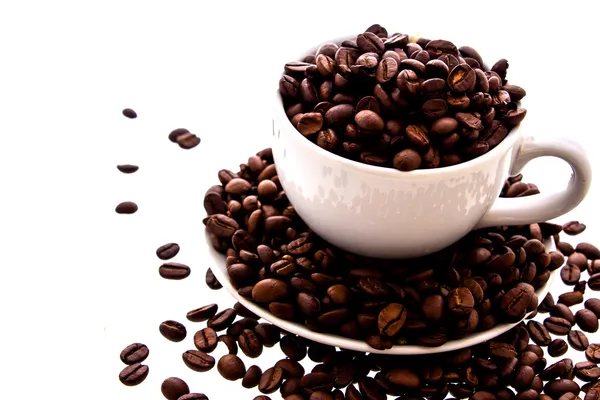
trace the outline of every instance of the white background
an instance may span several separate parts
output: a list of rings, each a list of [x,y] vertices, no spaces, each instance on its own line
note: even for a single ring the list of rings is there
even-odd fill
[[[220,379],[215,370],[203,375],[183,367],[179,354],[192,346],[191,337],[197,329],[185,320],[186,311],[211,302],[233,305],[226,293],[209,291],[204,284],[205,262],[198,255],[202,242],[203,192],[216,181],[216,170],[226,167],[234,169],[268,142],[272,99],[283,64],[308,48],[328,39],[361,32],[373,23],[380,23],[390,30],[450,40],[477,48],[489,62],[505,56],[510,62],[509,80],[526,88],[528,135],[566,135],[587,145],[596,172],[600,167],[595,148],[599,133],[598,25],[591,2],[485,2],[450,1],[336,2],[314,1],[277,2],[139,1],[43,1],[7,0],[0,2],[0,240],[2,274],[0,280],[0,398],[49,398],[160,399],[159,385],[168,375],[184,377],[193,391],[205,392],[212,399],[252,399],[257,393]],[[117,357],[121,349],[136,340],[150,345],[150,375],[142,385],[132,388],[122,386],[116,377],[123,366]],[[164,281],[157,275],[156,247],[172,240],[183,246],[175,261],[188,263],[194,272],[185,282]],[[570,172],[559,162],[536,162],[526,170],[526,181],[537,183],[543,191],[559,190],[566,182]],[[578,239],[593,241],[600,229],[597,209],[599,185],[595,184],[584,204],[559,220],[580,219],[589,227]],[[158,334],[158,323],[174,318],[188,325],[188,340],[179,344],[169,343]],[[201,145],[185,152],[167,140],[169,131],[184,126],[203,138]],[[123,200],[135,200],[141,208],[134,216],[117,215],[113,208]],[[140,164],[140,170],[132,175],[120,174],[114,166],[123,163]],[[124,107],[133,107],[140,117],[130,121],[120,114]],[[282,355],[278,351],[259,362],[264,370]]]

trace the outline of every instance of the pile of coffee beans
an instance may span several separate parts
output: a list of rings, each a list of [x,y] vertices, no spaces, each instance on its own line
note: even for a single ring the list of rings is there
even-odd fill
[[[232,282],[241,295],[266,308],[277,317],[298,322],[314,331],[332,333],[355,339],[362,339],[375,349],[385,349],[397,344],[416,344],[428,346],[439,346],[452,339],[459,339],[477,331],[484,331],[504,322],[518,322],[537,308],[539,300],[534,292],[546,284],[552,271],[561,267],[566,259],[559,251],[546,252],[543,239],[559,233],[563,228],[559,225],[544,223],[515,227],[497,227],[473,232],[454,245],[433,255],[411,260],[381,260],[364,258],[335,248],[314,234],[296,213],[279,184],[270,149],[265,149],[249,159],[237,173],[222,169],[218,174],[221,185],[212,186],[206,193],[204,205],[208,214],[205,223],[215,249],[227,255],[226,266]],[[502,196],[523,196],[538,193],[537,187],[522,182],[520,176],[507,180]],[[578,262],[587,262],[587,256],[579,254],[583,258]]]
[[[488,69],[478,52],[469,46],[459,47],[447,40],[417,38],[398,33],[388,35],[387,30],[379,25],[374,25],[354,38],[338,43],[326,43],[300,61],[287,63],[279,83],[279,89],[287,116],[300,133],[319,146],[343,157],[375,166],[390,167],[405,171],[421,168],[435,168],[453,165],[481,156],[499,144],[507,135],[509,131],[524,119],[527,111],[517,105],[526,93],[521,87],[506,83],[508,62],[503,58]]]
[[[576,220],[560,225],[541,223],[518,227],[501,227],[475,232],[451,248],[423,259],[392,262],[360,258],[328,246],[309,231],[293,210],[279,184],[269,148],[254,155],[235,173],[225,170],[218,172],[221,185],[210,188],[205,197],[208,232],[216,249],[226,254],[231,279],[239,280],[246,268],[233,265],[244,264],[254,272],[252,284],[238,285],[240,292],[268,307],[275,315],[290,311],[306,316],[295,320],[323,329],[319,316],[328,313],[343,326],[354,325],[362,333],[364,321],[372,333],[371,343],[384,346],[419,341],[406,331],[430,332],[424,345],[437,346],[437,336],[451,337],[478,317],[477,329],[483,329],[482,321],[510,321],[532,309],[525,322],[487,342],[448,353],[414,356],[393,356],[345,350],[317,343],[284,331],[260,318],[239,303],[221,310],[219,304],[209,304],[186,312],[187,321],[204,324],[191,336],[183,323],[173,320],[162,321],[158,329],[168,341],[193,341],[193,348],[181,354],[182,363],[193,371],[202,372],[216,368],[223,378],[262,393],[253,400],[268,400],[281,397],[286,400],[386,400],[388,395],[403,399],[471,398],[477,400],[600,400],[600,344],[597,339],[600,299],[588,295],[600,289],[600,250],[589,242],[573,246],[560,240],[561,231],[575,236],[586,228]],[[120,382],[131,387],[142,383],[148,375],[148,346],[135,342],[121,351],[120,360],[127,365],[119,375]],[[178,377],[166,377],[160,389],[167,400],[209,400],[204,393],[190,393],[189,385]],[[538,301],[532,290],[547,280],[551,270],[559,269],[566,292],[555,298],[551,293]],[[521,176],[509,178],[501,196],[520,197],[538,193],[536,185],[524,183]],[[177,243],[168,243],[155,250],[160,260],[170,260],[180,252]],[[272,365],[259,365],[266,348],[278,347],[283,357]],[[206,285],[215,291],[223,288],[210,269],[206,269]],[[558,251],[548,253],[539,244],[545,237],[553,237]],[[569,347],[582,355],[580,359],[563,358]],[[272,288],[270,293],[255,288],[258,284]],[[267,265],[262,258],[272,253],[273,261]],[[226,350],[224,355],[216,357],[214,350]],[[322,309],[310,315],[316,303]],[[423,324],[436,327],[436,334]],[[239,225],[234,231],[230,219]],[[229,229],[232,235],[219,234]]]

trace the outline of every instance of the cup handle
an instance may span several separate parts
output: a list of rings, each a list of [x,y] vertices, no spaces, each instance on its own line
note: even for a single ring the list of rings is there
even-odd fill
[[[573,173],[566,189],[556,193],[546,194],[540,194],[518,198],[498,198],[494,203],[475,228],[476,229],[494,226],[515,225],[522,225],[550,220],[568,212],[577,206],[585,197],[590,187],[592,176],[591,166],[584,148],[579,144],[568,139],[535,139],[531,137],[525,137],[522,141],[511,170],[511,175],[518,174],[527,163],[535,158],[547,156],[557,157],[565,161],[571,166]]]

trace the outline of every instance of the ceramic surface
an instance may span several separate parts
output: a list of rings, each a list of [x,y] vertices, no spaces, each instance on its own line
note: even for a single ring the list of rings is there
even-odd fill
[[[239,295],[229,279],[225,263],[225,257],[213,248],[208,235],[205,234],[204,258],[203,262],[207,261],[215,276],[223,286],[234,298],[251,311],[260,317],[285,330],[292,333],[320,343],[356,351],[398,355],[413,355],[439,353],[455,350],[475,345],[494,338],[517,325],[519,323],[507,323],[498,325],[487,331],[475,333],[459,340],[452,340],[439,347],[430,347],[414,345],[395,346],[387,350],[376,350],[367,345],[364,341],[352,339],[332,334],[313,332],[303,325],[276,317],[267,310],[253,302]],[[536,292],[540,301],[546,296],[552,284],[556,271],[553,271],[547,284]],[[555,250],[554,244],[551,240],[545,243],[547,251]]]

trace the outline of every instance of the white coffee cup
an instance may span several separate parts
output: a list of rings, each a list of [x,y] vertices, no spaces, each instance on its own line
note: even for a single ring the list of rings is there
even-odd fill
[[[403,172],[390,168],[377,167],[346,159],[321,148],[304,137],[291,123],[286,115],[280,95],[277,93],[273,123],[273,152],[279,179],[287,196],[297,212],[314,232],[337,247],[364,256],[382,258],[410,258],[432,253],[450,245],[474,229],[493,226],[528,224],[553,219],[573,209],[583,200],[589,189],[592,175],[590,163],[583,148],[569,139],[548,139],[523,136],[527,119],[542,117],[529,114],[522,124],[512,129],[506,138],[496,147],[487,153],[470,161],[448,167]],[[571,166],[573,173],[567,188],[559,192],[518,198],[498,198],[507,177],[516,174],[532,159],[546,156],[560,157]]]

